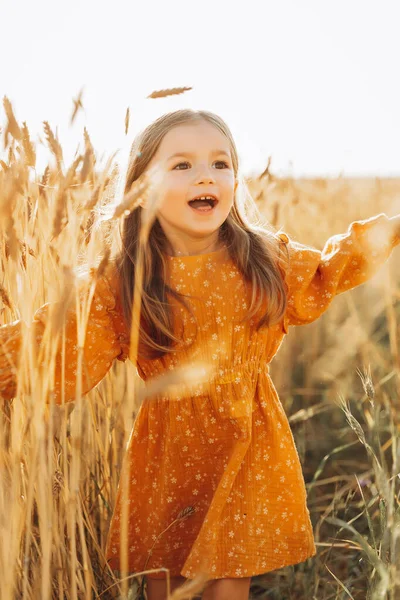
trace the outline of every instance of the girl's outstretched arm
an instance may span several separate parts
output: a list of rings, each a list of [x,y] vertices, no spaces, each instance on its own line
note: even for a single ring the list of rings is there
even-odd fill
[[[83,349],[82,386],[82,394],[86,394],[104,377],[110,368],[115,358],[125,360],[127,355],[122,352],[121,340],[116,323],[119,323],[120,317],[115,311],[115,298],[107,277],[101,277],[97,281],[93,298],[90,308]],[[74,301],[71,307],[67,309],[65,320],[64,398],[62,398],[62,371],[61,334],[59,340],[55,363],[54,386],[54,399],[57,404],[70,401],[75,399],[77,359],[78,354],[77,343],[77,321]],[[0,394],[3,398],[10,399],[16,395],[17,388],[16,377],[19,362],[24,323],[19,320],[0,327]],[[50,315],[50,304],[45,304],[35,312],[32,325],[37,343],[37,348],[39,352],[47,321]]]
[[[285,332],[290,325],[303,325],[312,322],[325,312],[336,295],[360,285],[372,277],[389,257],[394,247],[400,244],[400,215],[391,218],[382,213],[365,220],[352,222],[349,226],[347,232],[330,237],[325,244],[322,252],[292,240],[284,233],[278,234],[289,254],[289,264],[284,258],[283,267],[286,273],[285,279],[288,286],[288,305],[284,320]],[[284,250],[283,257],[287,254]]]

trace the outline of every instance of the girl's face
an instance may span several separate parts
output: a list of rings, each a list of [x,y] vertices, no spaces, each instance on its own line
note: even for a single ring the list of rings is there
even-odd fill
[[[209,248],[217,241],[220,226],[224,223],[232,207],[237,183],[235,177],[228,140],[217,128],[205,121],[199,123],[176,126],[166,134],[151,161],[148,168],[158,163],[162,170],[160,190],[161,198],[157,216],[167,238],[175,249],[190,252]],[[197,197],[213,195],[217,200],[212,210],[205,212],[192,208],[189,201]]]

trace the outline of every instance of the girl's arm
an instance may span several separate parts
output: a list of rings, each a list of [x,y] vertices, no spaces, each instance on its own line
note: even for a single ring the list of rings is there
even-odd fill
[[[386,214],[382,213],[366,220],[351,222],[346,233],[335,235],[328,239],[322,251],[301,244],[292,240],[284,233],[278,234],[289,255],[289,264],[284,258],[283,267],[286,274],[285,280],[288,286],[288,305],[284,320],[284,327],[286,332],[289,325],[304,325],[316,320],[329,306],[336,295],[360,285],[372,277],[389,257],[394,247],[400,244],[400,215],[389,219]],[[287,256],[284,250],[283,257]]]
[[[124,337],[119,329],[121,321],[120,316],[115,310],[115,298],[108,280],[103,276],[97,282],[88,318],[83,349],[82,384],[82,394],[86,394],[104,377],[110,368],[115,358],[126,360],[126,353],[123,352],[122,341]],[[64,385],[65,395],[62,399],[62,371],[61,334],[59,340],[55,363],[54,384],[54,400],[59,405],[63,400],[67,402],[75,399],[77,359],[77,323],[75,307],[71,306],[67,311],[65,322],[65,357],[64,364],[65,376]],[[16,395],[17,388],[16,379],[19,364],[21,343],[25,324],[20,320],[0,327],[0,395],[8,400]],[[32,325],[37,343],[37,352],[39,352],[41,343],[50,311],[50,304],[46,304],[36,311]]]

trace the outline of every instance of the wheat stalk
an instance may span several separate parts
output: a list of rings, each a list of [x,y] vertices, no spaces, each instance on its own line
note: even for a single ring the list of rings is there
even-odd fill
[[[77,98],[73,100],[73,105],[74,105],[72,114],[70,120],[70,124],[72,125],[74,121],[79,110],[84,108],[83,107],[82,101],[83,87],[79,92]]]
[[[125,120],[125,135],[127,135],[129,129],[130,117],[130,111],[129,106],[126,111]]]
[[[15,140],[21,140],[22,136],[21,130],[15,118],[11,103],[9,99],[5,95],[3,99],[3,104],[7,118],[7,125],[5,131],[5,148],[7,147],[8,141],[8,137],[9,133]]]
[[[49,124],[47,121],[44,121],[44,130],[47,142],[51,151],[56,159],[58,168],[61,168],[61,164],[63,161],[63,155],[62,148],[58,140],[53,133]]]
[[[175,87],[177,88],[172,88],[155,91],[150,94],[147,98],[158,98],[181,94],[192,89],[192,87]]]
[[[25,160],[27,165],[31,167],[35,167],[36,163],[36,152],[34,147],[30,139],[29,132],[26,122],[23,122],[22,133],[22,142],[25,155]]]

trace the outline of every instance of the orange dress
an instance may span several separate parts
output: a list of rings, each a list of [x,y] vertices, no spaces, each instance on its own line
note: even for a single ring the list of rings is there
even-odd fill
[[[192,296],[189,301],[199,325],[176,300],[171,301],[177,332],[188,342],[195,340],[190,356],[208,361],[216,366],[216,377],[196,387],[189,397],[158,396],[141,403],[131,434],[123,469],[129,468],[128,545],[129,571],[134,572],[161,567],[169,568],[171,575],[192,578],[201,571],[213,578],[248,577],[304,561],[316,553],[301,466],[288,421],[269,373],[269,366],[290,326],[310,323],[326,311],[335,296],[368,280],[388,258],[400,240],[386,214],[380,214],[367,220],[353,222],[345,234],[331,237],[321,251],[295,242],[283,233],[279,234],[281,244],[289,249],[290,263],[285,276],[288,287],[288,308],[281,322],[270,328],[255,329],[257,318],[248,323],[239,323],[248,310],[251,292],[226,250],[196,256],[168,257],[170,287]],[[98,284],[90,316],[85,356],[91,378],[83,387],[88,392],[107,372],[114,358],[125,361],[128,351],[115,279],[107,277]],[[15,393],[4,347],[11,356],[18,348],[18,322],[0,328],[0,389],[6,397]],[[137,362],[138,373],[145,380],[175,367],[189,357],[184,347],[177,352],[158,360]],[[121,492],[120,488],[109,532],[106,554],[112,568],[119,569],[119,548],[121,517]],[[67,364],[67,400],[74,396],[74,363]],[[71,325],[67,340],[73,347],[75,330]],[[44,323],[46,310],[41,308],[36,321]],[[60,401],[60,390],[56,388],[56,400]],[[187,517],[176,520],[186,510]]]

